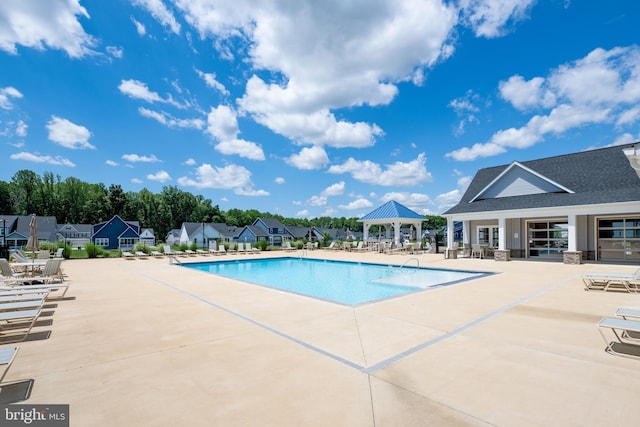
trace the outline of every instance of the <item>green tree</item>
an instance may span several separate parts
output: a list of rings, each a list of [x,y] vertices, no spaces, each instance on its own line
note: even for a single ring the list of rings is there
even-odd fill
[[[41,208],[38,198],[40,188],[42,184],[41,177],[34,172],[29,170],[20,170],[12,177],[11,182],[13,189],[15,214],[22,215],[28,215],[34,213],[40,213],[39,208]]]

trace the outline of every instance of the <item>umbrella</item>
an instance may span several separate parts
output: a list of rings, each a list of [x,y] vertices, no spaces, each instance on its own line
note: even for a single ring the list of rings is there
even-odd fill
[[[31,218],[30,225],[30,231],[28,240],[26,248],[32,250],[32,257],[35,258],[35,254],[39,249],[37,223],[36,215],[34,213]]]

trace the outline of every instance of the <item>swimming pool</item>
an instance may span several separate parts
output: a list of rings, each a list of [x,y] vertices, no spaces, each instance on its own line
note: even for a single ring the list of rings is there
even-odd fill
[[[195,269],[222,276],[273,288],[348,305],[356,305],[419,291],[424,289],[448,285],[483,276],[490,273],[394,266],[377,264],[286,257],[278,258],[251,259],[182,264],[183,267]]]

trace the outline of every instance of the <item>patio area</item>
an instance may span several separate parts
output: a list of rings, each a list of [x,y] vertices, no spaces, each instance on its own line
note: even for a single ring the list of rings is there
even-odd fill
[[[227,279],[170,264],[168,257],[127,260],[121,258],[65,261],[63,267],[71,285],[66,300],[57,302],[48,324],[33,329],[32,334],[52,331],[47,339],[31,339],[19,344],[20,351],[4,382],[34,380],[30,398],[24,404],[70,404],[70,425],[135,426],[211,425],[238,426],[342,426],[497,425],[503,426],[576,425],[628,425],[636,419],[640,360],[608,355],[596,324],[622,306],[640,307],[640,294],[585,291],[580,276],[586,271],[634,271],[634,266],[517,261],[503,262],[474,258],[445,260],[442,254],[398,255],[317,250],[304,252],[307,257],[399,264],[416,257],[422,267],[491,271],[499,274],[357,307],[345,306]],[[299,256],[303,252],[181,258],[182,262],[266,256]]]

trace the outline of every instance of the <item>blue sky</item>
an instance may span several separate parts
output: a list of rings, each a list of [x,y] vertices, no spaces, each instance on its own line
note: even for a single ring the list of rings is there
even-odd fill
[[[123,186],[124,191],[161,191],[167,185],[204,196],[223,209],[256,209],[291,217],[360,216],[393,199],[423,214],[440,214],[459,200],[478,168],[557,155],[640,140],[640,32],[640,3],[633,0],[606,2],[591,0],[354,0],[350,1],[206,0],[3,0],[0,4],[0,179],[8,182],[19,169]]]

